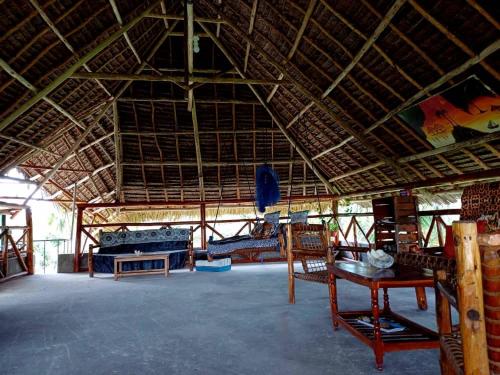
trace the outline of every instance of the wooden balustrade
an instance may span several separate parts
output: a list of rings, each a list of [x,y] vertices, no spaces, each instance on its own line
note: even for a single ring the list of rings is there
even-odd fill
[[[222,224],[241,223],[240,227],[229,235],[241,235],[247,228],[249,233],[258,220],[254,218],[228,219],[213,220],[202,217],[202,220],[171,221],[162,221],[142,223],[127,222],[115,223],[94,223],[77,225],[76,246],[80,244],[82,235],[97,245],[98,241],[93,232],[99,229],[111,229],[117,231],[123,231],[130,230],[129,227],[156,227],[161,226],[169,228],[183,226],[193,226],[193,232],[200,240],[200,248],[206,248],[207,231],[211,231],[217,239],[223,239],[227,237],[221,228]],[[372,213],[340,213],[336,214],[310,215],[308,219],[312,222],[324,220],[329,227],[332,223],[336,229],[332,233],[334,243],[342,244],[343,248],[351,248],[355,250],[361,248],[374,248],[374,226]],[[432,218],[429,228],[423,233],[419,233],[424,247],[429,247],[432,243],[433,233],[437,232],[438,243],[440,247],[444,246],[445,232],[445,223],[443,216],[460,214],[458,209],[449,209],[445,210],[419,211],[419,217],[431,216]],[[371,220],[368,226],[362,224],[362,218]],[[289,216],[284,216],[279,219],[284,223],[289,220]],[[75,254],[81,255],[81,248],[75,247]]]

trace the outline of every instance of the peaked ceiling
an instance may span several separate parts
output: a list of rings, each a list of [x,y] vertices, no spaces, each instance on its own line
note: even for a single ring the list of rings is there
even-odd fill
[[[17,165],[53,197],[69,201],[76,183],[78,201],[92,202],[218,199],[221,189],[224,198],[252,197],[255,168],[262,163],[271,162],[281,176],[282,195],[338,194],[342,196],[353,196],[391,189],[465,183],[484,177],[499,177],[499,133],[436,149],[396,116],[399,111],[474,75],[498,93],[499,32],[498,9],[491,2],[443,0],[339,1],[313,0],[292,1],[236,0],[193,0],[194,18],[184,16],[184,4],[176,1],[1,0],[2,17],[0,24],[0,173]],[[186,77],[191,52],[185,48],[191,26],[201,51],[193,54],[192,73]]]

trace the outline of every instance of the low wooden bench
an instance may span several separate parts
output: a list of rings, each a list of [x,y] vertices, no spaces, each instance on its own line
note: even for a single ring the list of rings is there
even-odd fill
[[[144,255],[137,255],[133,254],[116,256],[114,259],[114,279],[117,280],[121,277],[126,276],[134,276],[148,274],[164,274],[167,278],[169,275],[169,254],[150,254]],[[123,263],[127,262],[140,261],[148,261],[151,260],[164,260],[164,268],[160,269],[148,269],[127,271],[123,271],[122,267]]]

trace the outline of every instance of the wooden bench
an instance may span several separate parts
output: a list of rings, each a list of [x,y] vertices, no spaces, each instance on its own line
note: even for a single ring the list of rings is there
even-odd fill
[[[144,255],[137,255],[133,254],[129,255],[122,255],[114,257],[114,279],[117,280],[121,277],[126,276],[134,276],[148,274],[164,274],[166,278],[169,276],[169,254],[150,254]],[[151,260],[164,260],[164,268],[160,269],[147,269],[127,271],[123,271],[122,267],[123,263],[127,262],[142,261],[148,261]]]

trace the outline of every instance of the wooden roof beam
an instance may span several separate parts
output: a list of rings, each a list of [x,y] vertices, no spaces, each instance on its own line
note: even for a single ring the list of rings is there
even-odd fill
[[[0,131],[1,131],[30,109],[41,100],[52,92],[75,72],[85,64],[92,60],[96,56],[106,48],[116,41],[125,32],[129,30],[139,23],[144,17],[146,15],[158,5],[158,0],[156,0],[141,13],[134,18],[120,29],[113,33],[107,38],[89,51],[50,83],[31,98],[24,103],[0,122]]]
[[[472,7],[477,11],[486,19],[498,30],[500,30],[500,23],[479,4],[478,4],[476,0],[466,0],[468,4]]]
[[[455,143],[404,157],[400,157],[397,161],[398,163],[403,165],[413,161],[421,160],[428,157],[440,155],[444,153],[462,151],[484,170],[489,170],[490,168],[481,160],[476,156],[470,152],[467,148],[486,144],[489,142],[500,140],[500,132],[491,133],[482,137],[474,138],[463,142]],[[373,163],[358,169],[344,173],[346,174],[336,176],[330,179],[330,181],[334,181],[358,174],[383,165],[378,162],[377,163]],[[459,172],[458,174],[463,174],[463,172]],[[443,177],[442,174],[437,177]]]
[[[364,131],[364,134],[367,134],[404,109],[410,106],[426,95],[431,95],[431,92],[450,80],[464,72],[471,67],[479,63],[492,54],[500,49],[500,40],[496,40],[476,55],[472,57],[456,68],[444,75],[434,82],[418,92],[412,97],[389,112],[387,114]]]
[[[181,76],[167,75],[134,74],[97,72],[99,73],[78,72],[71,74],[71,78],[78,79],[93,79],[97,78],[102,80],[125,81],[137,81],[160,82],[185,83],[185,77]],[[188,84],[191,85],[197,83],[227,84],[260,85],[279,85],[281,84],[292,85],[288,82],[283,82],[280,80],[238,78],[234,77],[208,77],[194,76],[190,74],[188,77]]]
[[[340,193],[340,189],[336,186],[331,184],[325,176],[320,172],[300,145],[298,145],[288,132],[284,125],[279,118],[268,105],[260,94],[252,85],[247,85],[261,103],[262,105],[270,115],[272,119],[277,125],[287,139],[294,147],[298,153],[304,160],[313,172],[328,189],[331,193]],[[242,68],[240,68],[236,60],[221,42],[204,24],[200,23],[201,28],[206,32],[232,65],[233,65],[243,79],[247,77],[246,76]],[[243,33],[239,33],[239,35],[243,35],[245,40],[255,48],[255,43]],[[235,30],[240,31],[233,26],[230,26]]]
[[[233,131],[232,129],[205,130],[199,130],[199,135],[206,134],[251,134],[282,133],[279,129],[267,129],[237,129]],[[139,131],[141,132],[125,131],[121,132],[121,136],[135,136],[139,135],[146,136],[156,136],[189,135],[193,135],[195,132],[188,130],[184,131],[158,131],[154,132],[150,131]],[[199,102],[196,100],[197,104]]]
[[[57,171],[77,149],[81,143],[93,130],[111,107],[116,99],[122,95],[131,83],[131,81],[127,81],[118,92],[114,99],[102,107],[100,112],[95,118],[92,124],[89,125],[72,146],[53,167],[54,168],[45,175],[39,186],[28,196],[24,204],[26,204],[38,191]],[[160,47],[167,38],[170,30],[160,37],[158,41],[152,48],[144,62],[140,65],[136,71],[139,74],[146,65],[146,62],[150,60],[156,53]],[[147,8],[147,12],[154,8],[153,5]],[[177,22],[174,22],[171,28],[172,29],[176,26]],[[70,68],[67,72],[69,71],[69,76],[73,73]],[[94,50],[94,56],[99,52]],[[101,46],[102,49],[106,48],[105,46]],[[140,21],[140,18],[135,24]],[[132,20],[128,25],[131,25]],[[155,1],[155,6],[157,2]],[[64,76],[64,74],[60,77]]]
[[[121,187],[123,182],[122,175],[122,169],[121,162],[123,158],[122,155],[123,150],[122,149],[120,130],[119,123],[119,117],[117,103],[116,100],[113,104],[113,120],[114,130],[112,134],[114,138],[115,148],[115,159],[116,183],[115,187],[116,197],[116,201],[122,201],[121,192]]]
[[[133,45],[128,34],[128,32],[124,32],[123,35],[125,39],[127,44],[133,53],[137,60],[139,64],[141,63],[141,59],[136,49]],[[123,21],[115,0],[109,0],[109,2],[113,10],[113,12],[121,28],[123,25]]]
[[[70,52],[78,59],[78,55],[71,44],[69,42],[62,34],[58,29],[39,4],[37,0],[30,0],[30,2],[45,22],[49,27],[57,36]],[[108,89],[98,80],[95,81],[101,89],[110,97],[112,96]],[[87,64],[83,64],[83,66],[89,73],[91,70]]]
[[[193,96],[193,88],[189,87],[194,83],[190,78],[193,74],[194,62],[193,41],[194,33],[194,26],[193,21],[194,17],[193,8],[193,0],[186,0],[185,3],[184,15],[185,27],[185,52],[186,56],[185,83],[186,87],[188,87],[187,98],[188,96],[188,105],[187,107],[188,111],[192,111],[194,97]]]
[[[248,33],[249,37],[252,34],[255,22],[258,5],[258,0],[253,0],[253,2],[250,16]],[[243,71],[245,73],[246,73],[248,66],[248,61],[251,47],[249,43],[247,43],[244,60]]]
[[[297,90],[307,97],[311,98],[315,105],[330,117],[343,129],[358,140],[362,145],[374,155],[394,168],[394,170],[404,178],[404,171],[395,162],[379,151],[370,143],[366,140],[366,136],[355,131],[350,125],[346,123],[333,111],[312,93],[290,74],[287,71],[280,63],[276,62],[273,58],[237,27],[230,22],[226,20],[227,24],[237,33],[239,38],[243,39],[251,43],[253,48],[270,64],[284,75],[290,83],[292,83]],[[250,86],[249,87],[254,91],[254,87]],[[284,125],[284,130],[287,130]],[[208,33],[207,29],[204,30]]]
[[[201,99],[197,98],[197,104],[224,104],[259,105],[261,104],[257,100],[241,99],[227,99],[223,98],[205,99]],[[187,98],[170,98],[166,97],[144,98],[122,97],[118,99],[118,102],[144,102],[155,103],[159,102],[174,103],[183,103],[187,102]]]
[[[412,97],[392,110],[365,130],[363,134],[367,134],[403,110],[409,107],[420,99],[426,95],[431,95],[431,92],[450,80],[457,76],[495,52],[500,49],[500,41],[497,40],[484,49],[477,55],[471,58],[458,67],[446,74],[436,81],[418,92]],[[317,158],[325,155],[339,147],[339,145],[335,145],[325,150],[312,158]],[[342,145],[354,139],[355,137],[351,135],[342,141]]]
[[[381,34],[386,28],[396,14],[406,1],[407,0],[396,0],[380,22],[376,29],[372,34],[365,42],[352,61],[347,66],[339,75],[331,85],[326,89],[322,95],[322,98],[326,98],[349,73],[356,65],[366,53],[372,46]]]
[[[170,20],[184,20],[184,16],[182,15],[164,14],[150,13],[146,15],[145,14],[145,18],[152,18]],[[199,17],[194,17],[194,21],[196,22],[212,24],[224,24],[225,22],[224,20],[220,19],[213,18]]]
[[[200,190],[200,200],[205,200],[204,184],[203,173],[203,169],[204,163],[202,162],[201,149],[200,139],[199,134],[199,130],[195,102],[193,97],[193,104],[191,114],[192,112],[192,118],[194,135],[196,158],[196,164],[198,173],[198,177]]]
[[[418,13],[441,32],[452,42],[457,46],[464,52],[471,57],[475,57],[475,53],[462,41],[445,26],[441,23],[428,12],[421,6],[420,6],[416,0],[409,0],[409,2]],[[496,69],[490,65],[485,61],[480,60],[479,64],[498,81],[500,80],[500,76]]]
[[[306,11],[304,16],[300,27],[297,33],[293,44],[287,56],[287,58],[284,64],[290,60],[291,60],[297,49],[307,26],[316,6],[318,0],[310,0]],[[266,100],[269,104],[279,87],[279,85],[275,85]],[[278,80],[282,80],[284,75],[280,73]]]
[[[145,166],[157,167],[164,166],[171,166],[196,167],[199,165],[198,161],[194,162],[188,161],[183,162],[173,161],[122,161],[121,165],[134,167]],[[267,161],[252,161],[237,160],[235,161],[202,161],[201,164],[202,167],[211,167],[213,168],[218,167],[249,166],[258,166],[263,164]],[[274,165],[289,165],[291,161],[293,163],[300,164],[304,163],[304,159],[298,159],[292,160],[286,159],[288,160],[273,160],[269,162]]]

